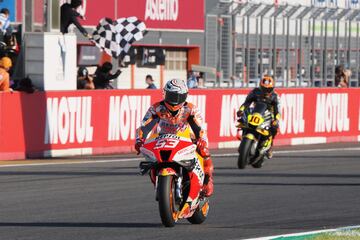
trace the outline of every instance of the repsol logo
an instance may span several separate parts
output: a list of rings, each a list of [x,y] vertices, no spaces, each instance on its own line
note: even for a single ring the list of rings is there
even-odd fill
[[[60,142],[61,144],[91,142],[93,139],[93,128],[91,124],[91,111],[92,97],[64,97],[60,98],[47,98],[46,124],[44,142],[46,144],[57,144]]]
[[[129,96],[125,95],[123,96],[111,96],[109,103],[109,113],[108,136],[108,141],[115,141],[124,140],[135,139],[136,128],[138,128],[141,123],[142,118],[150,106],[151,98],[150,96]]]
[[[281,101],[280,112],[281,113],[280,130],[281,134],[286,134],[295,133],[293,134],[303,133],[305,129],[305,121],[303,117],[304,113],[304,94],[282,94],[280,97]]]
[[[348,115],[348,93],[330,93],[326,94],[324,93],[322,94],[317,94],[316,111],[316,117],[315,132],[338,132],[349,131],[350,121]]]
[[[166,21],[177,21],[179,13],[179,0],[147,0],[146,3],[145,16],[145,20],[151,19],[149,20]]]
[[[237,120],[237,115],[236,113],[241,105],[245,100],[247,95],[238,95],[235,94],[231,95],[223,95],[222,98],[221,119],[220,130],[220,134],[218,134],[222,137],[231,137],[229,136],[235,137],[237,134],[236,122]]]

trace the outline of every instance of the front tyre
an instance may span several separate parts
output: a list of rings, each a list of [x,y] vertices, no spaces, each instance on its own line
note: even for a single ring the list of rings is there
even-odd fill
[[[206,219],[208,214],[209,208],[209,203],[207,200],[201,207],[199,206],[194,213],[190,218],[187,218],[188,221],[193,224],[199,224],[203,223]]]
[[[162,223],[165,227],[174,227],[177,220],[177,213],[175,205],[175,184],[174,177],[170,175],[171,176],[159,176],[158,179],[158,187],[157,185],[158,196],[159,210]]]
[[[249,158],[251,147],[253,142],[254,141],[247,138],[243,138],[243,139],[241,142],[239,149],[238,164],[238,168],[240,169],[244,169],[248,163],[249,162]]]

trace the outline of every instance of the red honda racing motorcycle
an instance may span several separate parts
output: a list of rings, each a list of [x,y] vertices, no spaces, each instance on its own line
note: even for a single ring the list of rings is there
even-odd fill
[[[196,146],[191,139],[177,135],[172,134],[154,135],[149,138],[141,149],[141,152],[144,156],[146,161],[140,162],[140,173],[143,175],[150,171],[155,182],[156,196],[158,203],[161,220],[164,226],[172,228],[179,219],[184,218],[193,224],[200,224],[206,220],[209,208],[209,201],[202,192],[203,183],[205,178],[203,163],[203,158],[196,152]]]

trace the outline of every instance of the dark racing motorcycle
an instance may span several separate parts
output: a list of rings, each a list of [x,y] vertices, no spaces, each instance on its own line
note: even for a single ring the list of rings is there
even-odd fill
[[[265,156],[267,152],[270,148],[272,144],[273,139],[270,133],[271,124],[274,117],[272,113],[270,112],[266,103],[262,102],[257,102],[254,107],[246,109],[243,114],[240,118],[238,127],[242,129],[242,135],[241,142],[239,147],[238,166],[239,169],[243,169],[249,164],[256,168],[260,168],[263,164]]]

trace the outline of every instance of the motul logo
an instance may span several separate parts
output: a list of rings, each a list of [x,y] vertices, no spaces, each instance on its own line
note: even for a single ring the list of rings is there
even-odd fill
[[[45,137],[44,144],[56,144],[60,142],[61,144],[91,142],[93,139],[93,128],[91,125],[91,97],[62,97],[61,99],[57,98],[48,98],[47,101],[46,124],[45,133]]]
[[[339,93],[332,94],[317,94],[316,113],[316,119],[315,132],[338,132],[349,131],[350,123],[348,115],[348,93],[337,94]]]
[[[291,133],[297,134],[299,133],[303,133],[305,128],[305,121],[303,117],[304,109],[304,94],[281,94],[281,109],[279,110],[281,114],[280,129],[281,134]]]
[[[187,99],[187,102],[194,104],[198,109],[201,115],[203,122],[202,127],[205,129],[207,129],[206,114],[206,95],[189,95]]]
[[[146,1],[145,20],[151,19],[149,20],[168,21],[177,21],[179,13],[179,0],[148,0]]]
[[[359,102],[359,111],[358,124],[358,129],[360,132],[360,100]]]
[[[119,96],[111,96],[109,103],[109,113],[108,136],[108,141],[115,141],[124,140],[135,139],[135,134],[136,130],[139,126],[143,117],[150,106],[151,98],[150,96],[127,96],[125,95],[121,97]]]
[[[223,95],[222,98],[221,118],[220,133],[219,135],[222,137],[231,137],[229,136],[235,137],[237,134],[236,121],[237,123],[237,115],[236,113],[241,105],[245,100],[247,95],[237,95],[233,94],[235,95]]]

